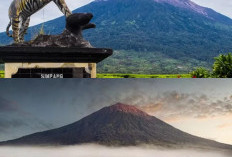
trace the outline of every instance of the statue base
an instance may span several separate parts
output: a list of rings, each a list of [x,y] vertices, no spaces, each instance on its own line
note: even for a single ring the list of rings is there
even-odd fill
[[[96,78],[96,63],[6,63],[5,66],[5,78]]]
[[[96,64],[100,62],[111,55],[114,52],[110,49],[98,48],[78,48],[72,47],[68,48],[60,47],[0,47],[0,62],[5,64],[5,78],[96,78]]]

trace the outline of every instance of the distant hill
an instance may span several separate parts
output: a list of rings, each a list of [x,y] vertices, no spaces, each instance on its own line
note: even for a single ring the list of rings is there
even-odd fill
[[[202,138],[197,137],[181,131],[160,120],[155,117],[149,115],[133,106],[127,105],[120,103],[107,107],[105,107],[98,111],[72,124],[55,129],[42,132],[40,132],[17,139],[5,142],[0,143],[0,145],[69,145],[89,143],[94,143],[106,145],[128,146],[132,145],[149,144],[162,146],[189,147],[202,148],[227,149],[232,150],[232,146],[220,143]]]
[[[216,12],[211,9],[202,7],[188,0],[97,0],[89,4],[74,11],[75,12],[92,12],[94,15],[94,21],[98,27],[94,30],[89,30],[85,32],[85,36],[95,47],[109,47],[117,50],[114,56],[99,64],[98,69],[99,72],[123,73],[185,73],[191,71],[194,67],[203,66],[210,68],[214,57],[221,53],[226,53],[232,51],[232,21],[231,19]],[[54,34],[61,33],[64,28],[64,16],[45,23],[44,27],[47,34]],[[27,37],[28,39],[34,36],[42,25],[38,25],[31,28]],[[6,44],[12,41],[4,34],[0,34],[0,42]]]

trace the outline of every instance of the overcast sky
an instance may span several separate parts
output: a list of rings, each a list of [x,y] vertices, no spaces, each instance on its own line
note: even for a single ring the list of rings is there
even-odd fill
[[[192,134],[226,143],[232,144],[232,88],[232,80],[200,79],[202,80],[192,79],[108,79],[97,79],[93,80],[83,79],[78,80],[1,80],[0,97],[0,141],[12,139],[25,135],[40,131],[48,130],[54,128],[60,127],[74,122],[106,106],[112,105],[119,102],[136,106],[142,110],[161,119],[166,122],[182,130]]]
[[[33,15],[31,19],[30,26],[46,21],[53,19],[57,17],[62,16],[62,14],[53,2],[52,2],[48,5],[42,10]],[[219,12],[232,18],[232,1],[230,0],[191,0],[203,6],[211,8]],[[7,24],[8,26],[9,21],[8,14],[8,10],[9,6],[12,1],[13,0],[0,0],[0,22],[1,20],[0,28],[0,32],[1,32],[5,31]],[[89,3],[94,0],[66,0],[66,2],[68,6],[71,10],[73,10],[81,6],[85,5]],[[43,18],[43,12],[45,12],[44,16]]]

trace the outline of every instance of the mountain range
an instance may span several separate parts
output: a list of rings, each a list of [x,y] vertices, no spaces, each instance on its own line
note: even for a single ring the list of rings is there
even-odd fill
[[[59,128],[41,132],[36,133],[29,135],[13,140],[2,142],[1,141],[0,145],[31,145],[29,146],[38,145],[64,145],[87,144],[100,144],[110,146],[133,146],[137,145],[148,144],[165,147],[169,146],[182,147],[205,148],[221,149],[232,150],[232,146],[230,145],[220,143],[210,140],[191,135],[175,128],[153,116],[151,116],[144,112],[133,106],[120,103],[107,107],[105,107],[74,123]]]
[[[73,11],[74,13],[81,12],[90,12],[94,14],[93,22],[97,25],[97,29],[87,30],[84,35],[95,47],[104,47],[113,48],[115,51],[114,55],[98,65],[98,71],[101,73],[143,73],[147,74],[162,73],[185,73],[190,71],[199,65],[210,69],[215,57],[221,53],[227,53],[231,51],[232,47],[232,20],[224,15],[218,13],[211,9],[200,6],[189,0],[96,0],[89,4]],[[64,17],[61,17],[44,23],[44,29],[47,34],[55,34],[60,33],[64,30],[65,21]],[[31,27],[27,36],[27,40],[35,37],[41,27],[41,24],[36,26]],[[0,43],[7,44],[12,40],[2,33],[0,36]]]

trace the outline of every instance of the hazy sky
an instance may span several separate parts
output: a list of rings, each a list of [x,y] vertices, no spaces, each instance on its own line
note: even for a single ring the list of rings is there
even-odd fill
[[[146,112],[157,117],[174,126],[182,130],[192,134],[226,143],[232,144],[232,88],[232,80],[220,79],[222,80],[210,79],[203,79],[199,80],[195,79],[107,79],[102,79],[88,80],[81,79],[77,80],[0,80],[0,141],[12,139],[28,134],[63,126],[74,122],[106,106],[112,105],[118,102],[134,105]]]
[[[214,10],[231,18],[232,18],[232,1],[230,0],[191,0],[194,2],[202,6],[214,9]]]
[[[62,16],[62,14],[58,9],[54,3],[50,3],[48,6],[44,7],[44,9],[38,12],[32,16],[30,24],[31,26],[39,23],[53,19],[57,17]],[[191,0],[203,6],[211,8],[217,11],[232,18],[232,1],[228,0]],[[8,14],[8,10],[9,6],[12,1],[13,0],[0,0],[0,22],[1,20],[0,28],[0,32],[1,32],[5,31],[7,24],[8,26],[9,21]],[[68,6],[71,10],[73,10],[88,3],[94,0],[66,0],[66,2]],[[44,19],[43,16],[43,10],[45,13]]]

